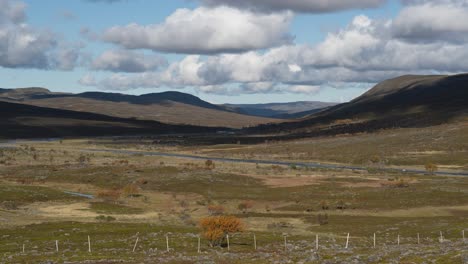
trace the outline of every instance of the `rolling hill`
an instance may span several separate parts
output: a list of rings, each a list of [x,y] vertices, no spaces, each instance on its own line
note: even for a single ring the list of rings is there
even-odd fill
[[[152,120],[170,124],[185,124],[203,126],[239,128],[261,124],[270,123],[280,121],[276,119],[251,116],[230,111],[223,107],[206,102],[195,96],[188,94],[177,92],[168,92],[147,94],[138,96],[113,93],[93,92],[89,92],[77,94],[65,93],[54,93],[44,88],[25,88],[21,89],[8,89],[0,90],[0,101],[13,102],[43,107],[94,113],[123,118],[132,118],[142,120]]]
[[[57,109],[40,107],[23,104],[4,102],[0,101],[0,114],[2,117],[0,120],[0,138],[16,139],[17,138],[43,138],[66,137],[105,136],[130,135],[147,135],[174,133],[203,133],[214,132],[220,129],[211,127],[200,127],[185,125],[169,125],[154,121],[148,121],[131,119],[119,118],[98,114]]]
[[[468,74],[462,74],[453,76],[441,75],[426,76],[408,75],[384,81],[357,98],[347,103],[336,105],[325,110],[292,122],[259,126],[245,131],[250,132],[314,135],[329,135],[347,133],[369,132],[381,129],[403,127],[425,127],[445,123],[466,117],[468,113]]]

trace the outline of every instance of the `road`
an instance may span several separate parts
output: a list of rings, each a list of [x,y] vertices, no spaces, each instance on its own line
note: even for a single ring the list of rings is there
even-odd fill
[[[220,162],[241,163],[246,163],[270,165],[279,165],[303,167],[313,168],[336,169],[345,169],[363,171],[367,171],[368,167],[357,166],[353,165],[343,165],[322,163],[310,162],[297,162],[283,161],[267,160],[245,159],[224,158],[192,155],[187,154],[169,153],[160,152],[142,151],[121,150],[115,149],[81,149],[82,151],[95,152],[105,152],[121,154],[138,154],[150,156],[172,157],[199,160],[211,160]],[[423,170],[404,168],[380,168],[379,170],[392,172],[396,172],[414,174],[426,174],[427,172]],[[443,171],[438,171],[433,174],[443,176],[468,176],[468,172],[464,171],[457,172]],[[0,143],[0,148],[12,148],[16,147],[16,141],[9,141]]]
[[[328,164],[324,163],[306,162],[295,162],[281,161],[267,160],[245,159],[224,158],[192,155],[186,154],[170,153],[146,151],[116,150],[118,149],[82,149],[82,151],[97,152],[106,152],[120,154],[137,154],[150,156],[172,157],[199,160],[211,160],[220,162],[241,163],[246,163],[270,165],[279,165],[303,167],[313,168],[336,169],[345,169],[363,171],[368,171],[367,167],[348,165]],[[400,168],[382,168],[378,170],[414,174],[427,174],[425,170],[410,169]],[[444,176],[468,176],[468,172],[463,171],[461,172],[438,171],[433,174]]]

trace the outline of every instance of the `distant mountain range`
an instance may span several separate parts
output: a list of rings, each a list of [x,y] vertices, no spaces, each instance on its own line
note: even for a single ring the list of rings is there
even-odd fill
[[[224,104],[223,106],[230,110],[248,115],[264,117],[286,119],[291,119],[303,117],[310,114],[323,110],[329,107],[338,104],[336,103],[332,103],[313,101],[298,101],[300,102],[282,103],[252,104]]]

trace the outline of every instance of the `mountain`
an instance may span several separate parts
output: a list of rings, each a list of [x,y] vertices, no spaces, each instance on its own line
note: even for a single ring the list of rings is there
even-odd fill
[[[119,118],[97,114],[33,106],[24,104],[5,102],[0,101],[0,128],[0,138],[16,139],[17,138],[43,138],[66,137],[105,136],[130,135],[147,135],[174,133],[206,133],[218,131],[220,128],[188,126],[189,125],[169,125],[154,121],[149,121]]]
[[[424,76],[414,75],[408,75],[384,81],[357,98],[348,103],[340,104],[293,122],[267,125],[263,125],[246,131],[252,132],[315,135],[367,132],[388,128],[403,127],[425,127],[453,121],[468,116],[468,74],[462,74],[453,76],[441,75]]]
[[[131,118],[143,120],[152,120],[170,124],[186,124],[203,126],[239,128],[249,126],[274,122],[278,121],[277,119],[245,115],[230,111],[223,107],[206,102],[195,96],[188,94],[177,92],[152,93],[138,96],[115,93],[93,92],[87,92],[78,94],[64,93],[54,93],[44,88],[24,88],[20,89],[9,89],[0,91],[0,101],[15,102],[37,106],[67,110],[88,112],[123,118]]]
[[[224,104],[223,106],[229,110],[244,114],[255,116],[274,118],[287,119],[293,119],[302,117],[309,114],[314,113],[331,106],[336,105],[336,103],[332,103],[312,101],[298,101],[300,102],[280,103],[256,104]]]

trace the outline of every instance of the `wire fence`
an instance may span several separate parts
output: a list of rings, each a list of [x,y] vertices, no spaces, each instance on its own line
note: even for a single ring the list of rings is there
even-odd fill
[[[465,237],[465,230],[460,230],[457,236],[453,231],[449,233],[440,231],[436,237],[434,233],[428,234],[418,233],[414,236],[404,236],[399,234],[375,233],[368,237],[354,236],[350,233],[337,235],[331,234],[316,234],[309,237],[284,234],[247,233],[230,234],[225,236],[221,247],[216,247],[228,251],[243,252],[269,250],[273,248],[286,251],[297,250],[316,250],[316,251],[333,249],[337,250],[348,249],[377,249],[382,247],[403,246],[419,246],[443,244],[459,244],[466,245],[468,241]],[[129,237],[117,237],[110,239],[105,239],[93,234],[69,237],[52,238],[45,240],[30,239],[20,242],[2,238],[1,254],[20,253],[24,254],[42,252],[86,252],[90,253],[117,250],[128,253],[149,252],[180,252],[201,253],[207,250],[215,250],[216,248],[210,247],[208,241],[199,235],[191,233],[150,233],[144,234],[139,232]]]

